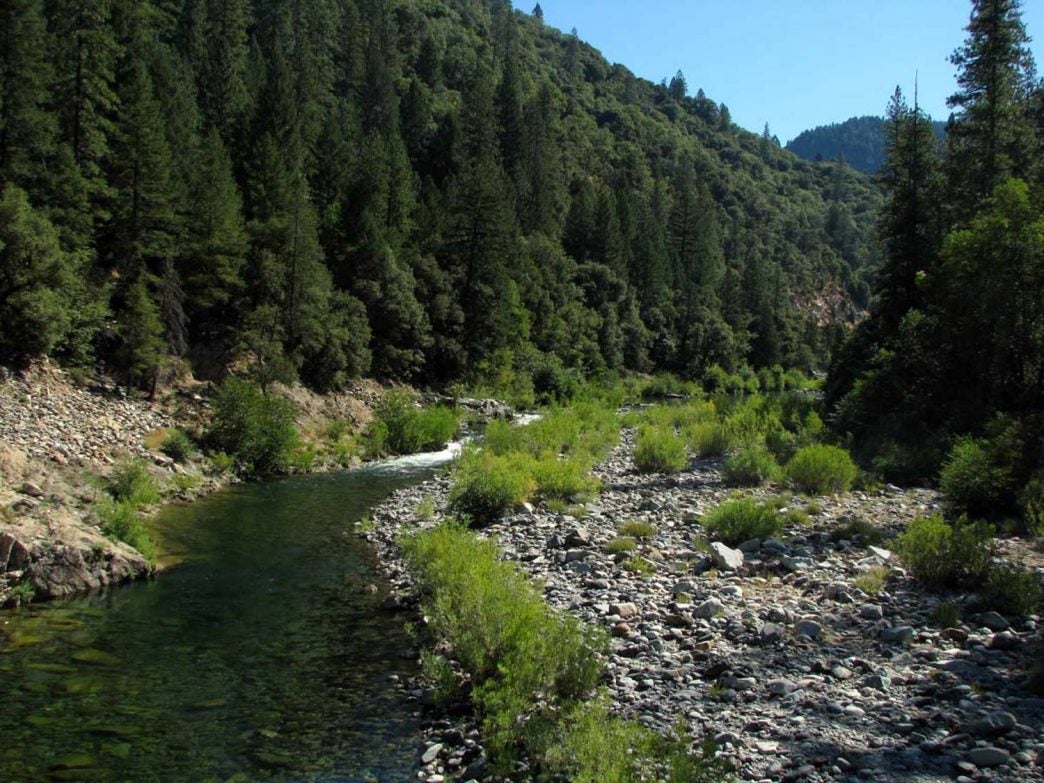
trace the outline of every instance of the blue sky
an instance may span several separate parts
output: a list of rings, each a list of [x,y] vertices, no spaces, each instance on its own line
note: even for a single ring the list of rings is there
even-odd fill
[[[784,144],[805,129],[863,114],[882,114],[897,83],[912,98],[915,73],[919,75],[920,104],[936,119],[945,120],[949,112],[944,101],[955,90],[954,69],[946,59],[963,41],[972,3],[963,0],[541,0],[546,22],[565,31],[577,27],[580,38],[600,49],[610,61],[624,64],[639,76],[658,82],[682,70],[692,93],[702,86],[709,98],[726,103],[735,122],[758,133],[766,122]],[[1039,70],[1044,70],[1044,0],[1023,0],[1023,20],[1033,41],[1031,45]],[[529,12],[536,0],[515,0],[516,8]]]

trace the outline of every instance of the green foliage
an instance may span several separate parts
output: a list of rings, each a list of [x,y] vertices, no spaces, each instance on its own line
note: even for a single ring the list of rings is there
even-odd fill
[[[784,517],[769,505],[750,498],[740,498],[722,503],[703,518],[702,522],[711,537],[729,545],[734,546],[751,539],[762,539],[774,537],[782,531],[784,523]]]
[[[879,594],[883,588],[890,573],[889,567],[877,565],[879,566],[872,566],[858,574],[853,580],[853,585],[868,595],[875,596]]]
[[[425,409],[418,408],[412,396],[405,392],[388,392],[376,410],[376,419],[368,431],[367,451],[372,456],[400,455],[443,449],[456,433],[460,423],[460,414],[456,410],[441,406]]]
[[[952,628],[959,627],[961,620],[961,612],[958,604],[951,601],[944,601],[934,608],[930,616],[930,621],[937,626],[941,628]]]
[[[771,453],[763,447],[754,446],[745,448],[728,458],[723,465],[722,471],[724,483],[728,486],[758,486],[767,482],[777,481],[782,476],[782,470]]]
[[[72,325],[74,300],[70,298],[80,284],[75,273],[74,259],[63,251],[57,233],[45,214],[33,209],[24,191],[9,183],[0,193],[0,321],[4,326],[0,333],[0,361],[12,362],[51,352],[63,339]]]
[[[701,458],[714,457],[724,455],[734,444],[734,438],[727,426],[719,422],[706,422],[692,425],[685,428],[683,435],[688,446]]]
[[[622,564],[622,568],[627,571],[636,575],[644,577],[653,575],[657,569],[654,562],[644,557],[635,556],[629,558]]]
[[[113,499],[107,498],[96,504],[95,509],[101,520],[102,532],[109,537],[126,543],[138,551],[150,561],[154,560],[156,553],[155,546],[149,534],[145,520],[141,516],[139,503],[132,499]]]
[[[637,538],[638,539],[648,539],[653,537],[656,532],[656,528],[651,524],[647,522],[638,520],[627,520],[618,527],[618,531],[621,536]]]
[[[931,585],[978,588],[989,575],[994,551],[989,531],[985,526],[962,520],[951,526],[939,514],[915,519],[896,542],[896,551],[915,577]]]
[[[294,421],[295,412],[293,404],[284,398],[263,394],[254,384],[235,378],[229,378],[222,385],[213,399],[213,418],[206,438],[212,448],[232,455],[245,472],[262,475],[284,472],[289,468],[299,437]]]
[[[1037,537],[1044,536],[1044,477],[1039,476],[1030,480],[1021,494],[1020,500],[1025,528],[1028,534]]]
[[[652,780],[668,783],[721,783],[729,778],[727,764],[713,757],[713,747],[704,747],[699,754],[691,751],[691,739],[684,731],[676,730],[664,737],[635,721],[626,721],[613,717],[608,710],[606,698],[602,698],[574,707],[563,722],[571,728],[548,753],[551,768],[560,770],[574,783],[639,783]]]
[[[449,500],[449,510],[462,516],[473,526],[484,526],[494,522],[510,509],[531,499],[536,489],[536,482],[531,473],[532,458],[521,454],[513,454],[502,456],[486,452],[468,452],[463,456],[457,469]]]
[[[529,469],[536,484],[537,494],[544,500],[552,499],[570,502],[582,501],[597,493],[601,486],[600,481],[595,477],[589,475],[586,463],[578,459],[561,459],[549,456],[531,461]]]
[[[212,471],[217,474],[225,474],[232,473],[235,469],[235,465],[236,461],[234,457],[223,451],[216,451],[207,455],[208,462]]]
[[[1037,613],[1041,607],[1041,602],[1044,597],[1040,580],[1036,573],[1025,568],[1021,564],[1009,563],[991,566],[987,577],[978,592],[979,597],[983,608],[1009,615],[1028,615]]]
[[[170,361],[186,359],[202,378],[218,365],[241,365],[266,391],[273,382],[299,380],[320,391],[336,390],[361,373],[430,385],[465,379],[526,403],[571,400],[581,379],[624,371],[670,371],[682,387],[715,365],[736,391],[781,385],[775,365],[811,366],[825,359],[831,329],[786,301],[841,287],[862,292],[872,246],[876,190],[868,179],[804,162],[736,126],[716,100],[687,94],[683,78],[658,86],[606,61],[596,50],[528,16],[487,8],[406,0],[401,6],[311,3],[279,15],[246,0],[174,8],[154,0],[129,10],[96,0],[55,0],[12,5],[0,65],[6,84],[0,120],[0,183],[25,191],[27,207],[52,224],[53,244],[34,219],[0,223],[34,239],[31,289],[8,298],[2,282],[5,361],[49,353],[91,364],[91,350],[120,376],[148,390],[163,382]]]
[[[1005,467],[994,462],[984,441],[967,438],[962,438],[956,442],[942,466],[940,474],[940,488],[955,511],[975,516],[996,516],[1005,505],[1005,500],[1012,483],[1011,475]]]
[[[611,540],[606,546],[607,551],[614,554],[634,552],[637,546],[635,538],[628,536],[620,536]]]
[[[799,489],[810,494],[831,494],[848,490],[858,475],[858,469],[847,452],[839,447],[821,444],[804,447],[785,466],[786,477]]]
[[[675,473],[685,468],[689,462],[684,441],[673,432],[649,427],[642,427],[636,437],[633,457],[636,468],[642,473]]]
[[[513,565],[500,559],[496,546],[454,525],[443,525],[403,540],[406,560],[422,591],[424,611],[435,634],[450,641],[455,656],[473,677],[473,700],[481,713],[489,749],[502,764],[520,743],[538,751],[547,740],[561,717],[559,711],[588,697],[601,675],[603,666],[595,653],[606,649],[604,634],[552,609],[543,602],[540,591]]]
[[[196,451],[196,445],[188,435],[181,429],[175,428],[168,431],[160,447],[162,453],[179,463],[187,461]]]
[[[103,487],[115,502],[125,502],[136,508],[140,506],[156,503],[161,499],[160,491],[148,469],[148,463],[140,459],[130,459],[116,464],[108,476],[103,479]]]

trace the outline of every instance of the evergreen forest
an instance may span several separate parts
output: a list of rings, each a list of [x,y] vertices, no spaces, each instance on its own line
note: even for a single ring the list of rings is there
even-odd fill
[[[929,117],[897,87],[883,124],[884,163],[874,180],[839,160],[810,162],[733,123],[726,105],[689,86],[682,72],[658,84],[638,78],[584,42],[546,25],[539,5],[525,13],[504,0],[0,0],[0,362],[14,366],[47,355],[68,366],[98,367],[147,392],[182,375],[218,379],[233,367],[261,383],[297,380],[319,391],[336,390],[360,375],[440,388],[456,382],[509,391],[628,371],[669,371],[690,380],[781,367],[829,370],[823,410],[837,437],[879,476],[891,480],[933,480],[940,471],[983,477],[969,510],[1044,506],[1044,98],[1017,0],[973,0],[966,40],[951,58],[959,83],[941,144]]]
[[[248,370],[259,382],[298,380],[318,390],[337,389],[358,375],[435,386],[461,380],[493,387],[622,371],[666,370],[698,379],[710,368],[821,367],[869,297],[869,270],[876,264],[875,216],[882,200],[872,181],[839,164],[809,164],[731,122],[727,107],[689,88],[682,73],[659,85],[638,78],[578,39],[545,25],[539,7],[526,14],[499,0],[4,0],[0,44],[0,361],[13,365],[47,354],[66,364],[99,367],[146,391],[186,373],[218,379],[229,366]]]
[[[848,119],[842,122],[817,127],[804,131],[786,145],[786,149],[805,159],[814,161],[835,160],[842,156],[847,164],[858,171],[872,175],[877,174],[885,161],[885,119],[880,116],[867,115]],[[945,138],[946,121],[931,121],[932,132],[940,142]]]

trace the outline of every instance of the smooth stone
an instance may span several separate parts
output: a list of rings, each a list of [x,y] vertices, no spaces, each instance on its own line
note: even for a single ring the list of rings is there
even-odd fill
[[[795,626],[795,633],[806,636],[812,639],[816,639],[822,630],[822,625],[818,622],[809,619],[805,619],[798,622]]]
[[[777,695],[788,695],[799,689],[799,685],[791,680],[783,678],[777,678],[768,681],[767,686],[770,693]]]
[[[978,768],[986,768],[998,766],[1008,763],[1010,761],[1011,755],[1008,751],[994,747],[974,748],[968,753],[967,759]]]
[[[890,643],[907,644],[914,638],[914,629],[910,626],[897,626],[882,630],[880,637],[883,642]]]
[[[979,623],[983,626],[995,632],[1005,631],[1010,627],[1008,622],[1003,616],[996,612],[993,611],[984,613],[977,618]]]
[[[724,571],[734,571],[738,569],[743,565],[744,559],[743,553],[737,549],[733,549],[720,542],[712,542],[710,545],[710,555],[716,567]]]
[[[1011,713],[1002,711],[995,711],[975,722],[971,728],[972,732],[980,735],[989,736],[999,736],[1014,730],[1017,724],[1017,719]]]
[[[703,602],[695,609],[694,613],[695,617],[703,619],[710,619],[724,612],[724,606],[721,601],[715,598],[710,598]]]
[[[421,758],[421,763],[425,765],[429,764],[436,760],[443,749],[443,745],[440,743],[436,743],[425,750]]]
[[[631,603],[620,603],[618,604],[611,604],[609,608],[610,614],[618,615],[622,619],[628,619],[637,616],[639,613],[635,604]]]
[[[880,605],[872,604],[865,604],[860,609],[860,618],[873,621],[883,619],[884,615],[883,609]]]
[[[759,637],[762,644],[769,644],[781,641],[784,636],[784,631],[783,627],[775,623],[767,622],[762,625],[759,631]]]

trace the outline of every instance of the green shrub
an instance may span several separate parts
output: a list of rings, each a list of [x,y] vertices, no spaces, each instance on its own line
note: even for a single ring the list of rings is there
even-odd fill
[[[148,463],[141,459],[132,459],[116,463],[109,476],[103,480],[103,487],[114,501],[127,503],[135,508],[159,502],[161,494],[148,469]]]
[[[1030,480],[1022,492],[1020,498],[1024,527],[1027,534],[1036,537],[1044,536],[1044,478],[1039,476]]]
[[[724,483],[729,486],[758,486],[767,482],[776,481],[780,478],[782,472],[774,457],[763,446],[748,447],[728,458],[724,464],[722,470]]]
[[[986,441],[967,438],[962,438],[955,443],[941,469],[940,476],[940,488],[954,510],[974,516],[995,516],[1006,508],[1012,482],[1009,470],[995,463],[988,451]]]
[[[235,458],[223,451],[216,451],[207,456],[211,471],[216,474],[222,474],[231,473],[235,467]]]
[[[459,428],[460,415],[457,410],[441,406],[424,409],[418,408],[413,397],[405,392],[392,391],[387,393],[376,411],[376,418],[368,430],[368,453],[374,457],[411,454],[442,449],[454,436]]]
[[[1036,613],[1040,608],[1042,593],[1040,581],[1035,573],[1026,569],[1020,565],[1008,563],[991,567],[987,577],[979,591],[983,609],[993,610],[1008,615],[1027,615]]]
[[[975,588],[982,584],[989,574],[994,552],[989,530],[985,525],[969,523],[963,520],[951,526],[939,514],[915,519],[896,542],[896,551],[914,576],[918,579],[932,585]]]
[[[292,453],[300,438],[294,422],[295,410],[291,402],[281,397],[263,394],[253,383],[230,377],[219,389],[213,403],[214,415],[207,439],[214,449],[225,452],[233,456],[246,473],[264,475],[285,472],[290,462]]]
[[[929,617],[931,623],[941,628],[955,628],[960,626],[961,622],[961,615],[960,606],[956,603],[952,601],[944,601],[934,608]]]
[[[483,719],[484,737],[498,767],[508,766],[519,746],[538,753],[549,745],[565,709],[589,696],[603,671],[598,653],[608,647],[603,633],[545,605],[540,590],[514,565],[501,559],[496,545],[454,525],[442,525],[403,540],[405,557],[423,595],[423,608],[433,632],[453,645],[454,655],[472,676],[474,702]]]
[[[636,549],[637,545],[635,538],[627,536],[621,536],[610,540],[606,546],[608,552],[615,554],[632,552]]]
[[[580,384],[573,372],[565,368],[558,357],[552,355],[547,357],[532,370],[532,381],[533,389],[537,402],[542,405],[567,402],[575,397],[580,389]]]
[[[588,474],[587,466],[576,459],[560,459],[548,456],[530,462],[530,470],[536,485],[536,491],[540,498],[566,501],[571,503],[586,499],[597,493],[600,487],[600,480]]]
[[[622,568],[630,572],[639,576],[650,576],[656,572],[656,565],[652,561],[642,557],[631,557],[622,564]]]
[[[138,505],[130,500],[121,500],[105,499],[95,507],[102,523],[101,528],[103,533],[110,538],[124,542],[138,551],[151,562],[155,557],[155,547],[148,532],[145,521],[141,516]]]
[[[603,697],[575,707],[562,722],[568,729],[548,754],[548,767],[561,773],[564,779],[576,783],[644,783],[655,781],[670,783],[721,783],[729,779],[729,765],[714,757],[713,745],[704,745],[697,754],[692,751],[692,739],[679,729],[664,737],[635,721],[628,721],[612,716],[608,709],[608,699]]]
[[[621,536],[631,537],[639,539],[647,539],[653,537],[656,532],[656,528],[651,524],[647,522],[638,520],[627,520],[619,526],[618,531]]]
[[[176,428],[168,431],[160,447],[163,454],[179,463],[182,463],[188,460],[196,450],[195,444],[189,436],[182,430]]]
[[[681,470],[689,463],[684,442],[674,432],[660,429],[642,428],[636,438],[633,458],[638,471],[642,473],[673,473]]]
[[[890,569],[886,566],[880,565],[875,565],[857,575],[853,580],[853,585],[868,595],[875,596],[881,592],[890,573]]]
[[[684,381],[669,373],[660,373],[653,378],[643,383],[641,390],[641,399],[646,400],[663,399],[669,397],[697,397],[702,394],[702,390],[698,384],[690,381]]]
[[[686,427],[683,431],[683,436],[689,448],[693,450],[698,457],[703,458],[715,457],[725,454],[733,445],[733,439],[727,427],[722,422],[703,422]]]
[[[786,466],[786,474],[790,481],[799,489],[810,494],[829,494],[848,490],[858,474],[858,469],[847,452],[841,448],[829,445],[820,444],[805,447],[798,451]]]
[[[783,516],[770,506],[750,498],[742,498],[724,502],[703,518],[704,526],[716,539],[733,546],[748,540],[770,538],[779,534],[784,524]]]
[[[451,511],[462,516],[473,526],[484,526],[494,522],[515,506],[531,499],[536,489],[536,483],[531,473],[532,459],[525,455],[515,454],[500,456],[484,452],[470,452],[462,458],[450,493],[449,506]]]

